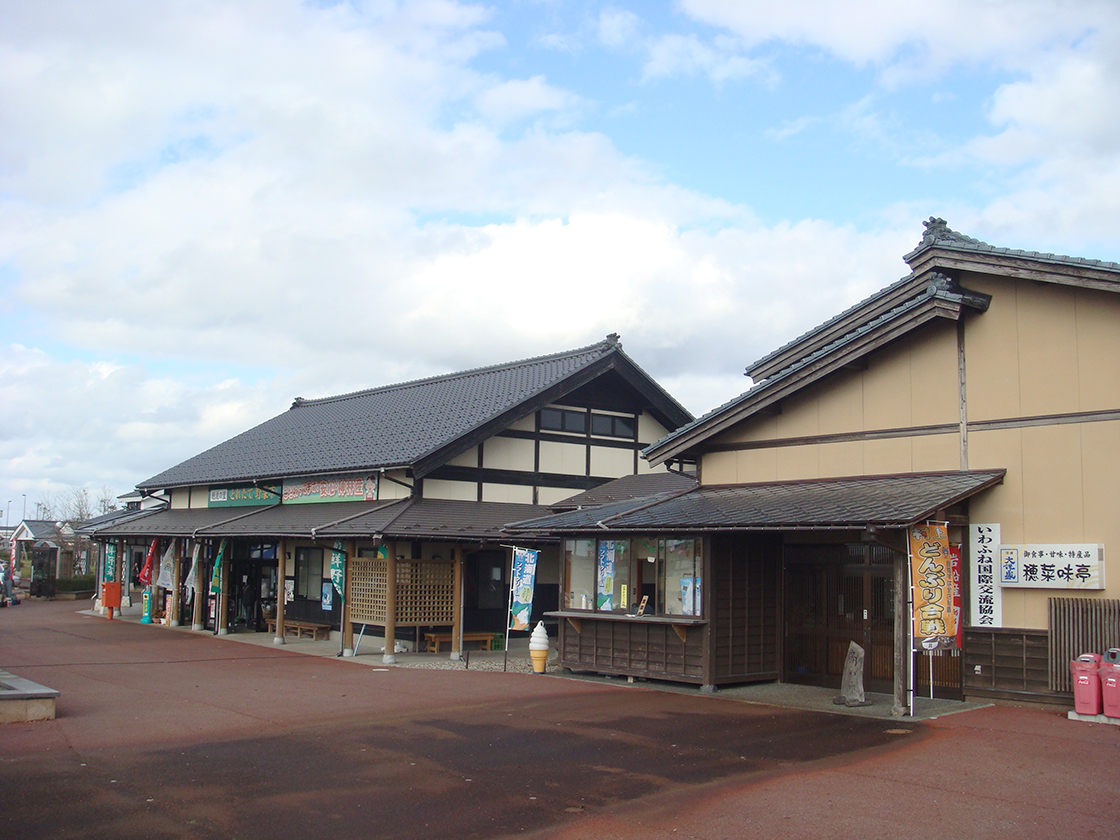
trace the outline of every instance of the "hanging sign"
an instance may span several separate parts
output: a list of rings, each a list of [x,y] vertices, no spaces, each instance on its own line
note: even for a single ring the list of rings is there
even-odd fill
[[[343,592],[345,569],[345,554],[342,540],[335,540],[331,556],[330,575],[333,586],[341,598],[343,596]],[[324,607],[324,609],[329,609],[329,607]]]
[[[217,557],[216,557],[209,589],[209,593],[213,595],[221,594],[222,588],[222,571],[225,549],[226,551],[227,539],[223,538],[221,541]]]
[[[511,580],[511,602],[509,630],[528,630],[534,592],[538,555],[536,550],[515,548]]]
[[[999,582],[1003,588],[1029,588],[1087,590],[1103,590],[1105,586],[1104,563],[1104,546],[1096,544],[1035,544],[1031,545],[1002,545],[999,551]]]
[[[170,542],[161,559],[160,570],[157,578],[156,585],[165,589],[171,589],[174,584],[174,552],[176,544],[176,538],[173,538]]]
[[[913,602],[913,633],[915,645],[927,650],[954,647],[956,632],[953,605],[952,567],[947,528],[944,523],[928,523],[908,528]]]
[[[193,597],[197,589],[199,589],[201,582],[199,577],[200,567],[199,562],[201,547],[201,542],[195,541],[193,548],[191,560],[191,567],[187,576],[185,585],[188,597]]]
[[[615,540],[599,540],[598,559],[597,609],[609,612],[615,608],[613,601],[614,587],[615,555]]]
[[[104,580],[108,582],[115,582],[117,579],[117,557],[116,544],[111,542],[106,545],[105,558],[105,565]]]
[[[970,607],[971,625],[977,627],[1002,628],[1002,592],[998,582],[1001,527],[999,523],[988,524],[973,524],[969,526],[970,566]]]

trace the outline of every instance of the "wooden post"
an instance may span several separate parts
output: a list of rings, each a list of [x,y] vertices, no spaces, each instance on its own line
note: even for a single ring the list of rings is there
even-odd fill
[[[220,590],[216,599],[217,616],[216,621],[218,635],[225,635],[229,634],[228,616],[229,580],[231,567],[232,539],[227,544],[227,551],[223,556],[219,576]]]
[[[455,545],[453,549],[453,617],[451,651],[450,659],[456,661],[461,659],[462,644],[463,592],[462,549],[460,545]]]
[[[206,590],[207,582],[201,574],[197,564],[193,564],[191,574],[194,580],[192,610],[192,630],[199,631],[204,630],[204,603],[206,596]],[[202,563],[202,550],[198,554],[198,563]]]
[[[277,552],[277,582],[276,605],[276,628],[273,645],[285,645],[284,617],[285,613],[287,540],[279,540]]]
[[[181,562],[183,547],[183,541],[174,537],[175,545],[173,556],[173,564],[171,609],[168,618],[168,625],[172,627],[180,627],[180,597],[181,575]]]
[[[908,553],[896,551],[894,567],[894,587],[895,609],[894,632],[894,702],[891,715],[902,716],[911,714],[908,695],[909,683],[909,662],[912,655],[910,648],[909,633],[911,617],[908,604],[909,575],[909,562]]]
[[[385,647],[383,658],[383,664],[395,664],[395,637],[397,605],[397,541],[390,543],[387,557],[386,572],[387,577],[386,586]]]
[[[342,621],[341,626],[343,637],[343,657],[354,657],[353,632],[350,607],[352,558],[356,557],[357,545],[356,541],[351,541],[345,545],[346,553],[344,563],[344,585]]]

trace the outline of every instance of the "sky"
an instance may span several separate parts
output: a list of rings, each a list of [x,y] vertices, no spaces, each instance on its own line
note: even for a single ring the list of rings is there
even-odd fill
[[[1120,262],[1120,4],[1110,0],[852,0],[681,0],[677,2],[293,0],[0,0],[0,497],[6,524],[73,487],[120,492],[287,409],[295,396],[319,397],[586,346],[617,332],[627,353],[690,411],[701,415],[749,388],[745,366],[907,273],[902,256],[918,244],[929,216],[994,245]]]

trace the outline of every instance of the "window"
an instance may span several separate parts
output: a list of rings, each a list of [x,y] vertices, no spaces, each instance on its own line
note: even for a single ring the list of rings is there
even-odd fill
[[[699,616],[701,612],[702,542],[696,538],[670,539],[650,536],[631,539],[571,539],[564,542],[564,568],[565,580],[563,601],[565,609],[614,612],[634,612],[644,596],[647,600],[645,614],[661,615]]]
[[[324,551],[320,548],[301,547],[296,549],[295,597],[316,600],[320,600],[322,592]]]
[[[587,412],[579,410],[554,408],[545,408],[540,411],[540,426],[542,430],[586,434],[587,430]]]
[[[633,418],[594,413],[591,415],[592,435],[633,439],[635,435],[634,431],[635,425]]]

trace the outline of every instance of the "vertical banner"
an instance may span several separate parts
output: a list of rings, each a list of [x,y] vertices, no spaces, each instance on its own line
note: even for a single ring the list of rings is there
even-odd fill
[[[534,592],[538,555],[537,551],[528,549],[514,548],[514,554],[511,584],[511,604],[509,630],[528,630]]]
[[[341,599],[344,595],[345,557],[344,546],[342,540],[335,540],[333,546],[331,560],[330,573],[331,581],[335,590],[339,595]],[[329,607],[324,607],[324,609],[329,609]]]
[[[227,538],[222,538],[217,556],[214,562],[214,566],[209,589],[209,593],[216,596],[222,592],[222,571],[224,556],[227,544]]]
[[[600,540],[598,554],[597,610],[610,611],[615,608],[613,602],[615,555],[615,540]]]
[[[115,582],[117,579],[117,556],[116,544],[113,542],[106,543],[104,580],[108,582]]]
[[[915,644],[926,650],[950,648],[955,644],[956,630],[953,611],[952,563],[946,523],[927,523],[908,528],[913,599],[913,633]]]
[[[156,581],[156,585],[164,589],[169,589],[173,588],[174,582],[174,554],[177,538],[172,538],[169,542],[168,546],[161,559],[160,570]]]
[[[151,584],[154,560],[158,550],[159,539],[155,538],[152,542],[147,552],[145,561],[139,573],[138,579],[141,586],[147,587]]]
[[[953,592],[952,596],[953,614],[956,630],[954,647],[958,650],[963,650],[962,589],[962,562],[961,547],[957,545],[950,545],[952,573],[952,586]]]
[[[977,627],[1002,628],[1002,591],[999,585],[999,561],[1001,534],[1000,523],[990,524],[972,524],[969,529],[970,537],[970,624]]]
[[[195,540],[193,548],[191,560],[191,567],[186,578],[185,588],[189,598],[193,598],[196,592],[200,587],[201,582],[199,578],[199,572],[200,568],[199,563],[201,544]]]

